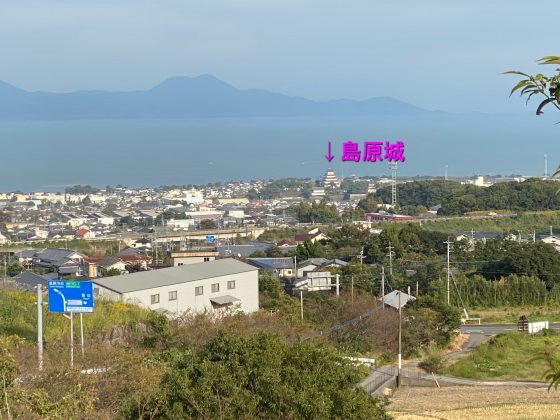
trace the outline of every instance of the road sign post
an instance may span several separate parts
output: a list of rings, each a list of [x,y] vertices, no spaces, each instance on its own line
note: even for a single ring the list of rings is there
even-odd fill
[[[71,363],[71,367],[75,366],[74,365],[74,337],[73,318],[73,314],[71,311],[70,316],[70,351]]]
[[[70,357],[71,365],[73,368],[74,356],[74,332],[73,313],[80,313],[80,330],[82,359],[84,354],[83,313],[92,313],[94,306],[93,294],[91,281],[65,281],[57,280],[48,282],[48,304],[49,312],[54,313],[61,313],[70,319]]]
[[[42,298],[42,285],[39,283],[37,286],[37,334],[38,356],[38,366],[39,370],[43,370],[43,326],[42,313],[43,309]]]

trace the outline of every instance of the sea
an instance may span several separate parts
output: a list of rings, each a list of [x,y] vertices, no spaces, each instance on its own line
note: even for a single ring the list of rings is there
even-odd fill
[[[398,174],[404,176],[424,175],[443,176],[446,164],[449,176],[473,176],[479,174],[541,176],[544,171],[543,156],[547,153],[550,170],[560,164],[560,115],[536,116],[530,112],[517,114],[459,114],[436,112],[426,114],[361,117],[241,118],[123,120],[23,121],[0,121],[0,191],[62,191],[68,186],[80,184],[99,187],[124,185],[132,187],[193,184],[288,177],[319,178],[331,167],[338,176],[389,176],[389,162],[341,162],[342,143],[355,141],[360,149],[365,141],[403,142],[405,162],[398,162]],[[329,162],[326,158],[329,142],[334,158]]]

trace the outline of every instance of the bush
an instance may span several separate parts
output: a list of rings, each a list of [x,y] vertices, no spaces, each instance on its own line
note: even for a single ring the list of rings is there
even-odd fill
[[[150,418],[302,418],[390,419],[385,410],[386,402],[371,396],[355,385],[360,378],[359,371],[329,349],[309,343],[298,343],[291,345],[274,335],[263,333],[248,339],[235,337],[222,333],[211,340],[199,351],[174,351],[169,354],[170,365],[160,384],[160,389],[145,406],[151,407]],[[123,405],[124,418],[147,418],[146,414],[142,415],[138,406],[125,401]]]
[[[441,355],[435,354],[431,354],[425,359],[419,363],[419,367],[429,373],[436,372],[440,371],[444,367],[445,363],[444,359]]]

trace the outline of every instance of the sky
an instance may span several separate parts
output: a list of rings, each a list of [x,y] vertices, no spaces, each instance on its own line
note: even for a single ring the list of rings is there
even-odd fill
[[[62,92],[77,90],[128,90],[147,89],[172,76],[211,74],[239,88],[259,88],[320,100],[339,98],[363,99],[378,96],[391,96],[425,108],[451,111],[510,112],[534,112],[519,98],[507,98],[515,78],[500,73],[512,69],[542,71],[535,62],[541,56],[559,54],[556,25],[545,22],[555,22],[560,14],[560,3],[556,0],[543,0],[533,7],[528,2],[492,0],[393,0],[389,1],[359,0],[336,1],[330,0],[67,0],[0,0],[0,50],[2,54],[0,79],[24,89]]]

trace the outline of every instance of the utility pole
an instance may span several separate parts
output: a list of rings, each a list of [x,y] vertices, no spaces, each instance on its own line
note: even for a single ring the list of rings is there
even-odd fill
[[[449,241],[443,242],[448,245],[447,246],[447,304],[450,305],[450,246],[454,243],[452,242],[448,240]]]
[[[364,257],[365,259],[364,252],[364,247],[361,247],[361,249],[360,254],[356,255],[352,255],[356,257],[360,260],[360,265],[364,264],[363,263]]]
[[[389,246],[385,249],[389,250],[387,255],[389,258],[389,273],[391,277],[393,274],[392,258],[394,253],[393,252],[392,250],[394,247],[393,248],[389,242]]]
[[[386,307],[385,306],[384,300],[385,294],[385,273],[384,266],[382,266],[382,270],[381,285],[382,308]]]
[[[338,274],[336,274],[336,294],[338,298],[340,294],[340,275]]]
[[[399,322],[398,345],[398,356],[397,379],[397,387],[400,387],[400,382],[401,368],[402,356],[401,358],[402,336],[401,330],[402,328],[402,322],[401,299],[401,293],[402,292],[398,291],[398,306]]]
[[[351,298],[352,306],[354,303],[354,277],[352,274],[351,279]]]
[[[304,319],[303,301],[303,290],[300,290],[300,307],[301,321],[305,320]]]
[[[42,309],[42,285],[38,283],[37,288],[37,334],[38,356],[38,367],[40,371],[43,369],[43,325],[42,314],[43,316]]]

